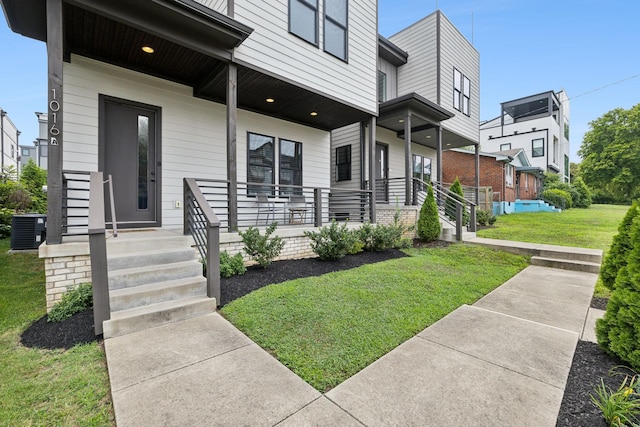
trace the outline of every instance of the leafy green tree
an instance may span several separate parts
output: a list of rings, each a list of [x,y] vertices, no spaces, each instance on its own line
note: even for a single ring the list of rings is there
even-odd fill
[[[621,268],[617,275],[612,295],[607,306],[607,310],[604,317],[596,322],[596,333],[599,345],[608,353],[615,356],[628,363],[636,370],[640,370],[640,217],[636,216],[631,227],[631,239],[633,246],[626,259],[628,264]]]
[[[594,200],[601,202],[628,203],[640,197],[640,141],[640,103],[628,110],[617,108],[590,122],[590,129],[584,136],[582,145],[578,153],[582,159],[580,166],[580,175],[588,186],[593,189],[598,189],[594,193]]]
[[[602,264],[600,272],[600,277],[604,285],[609,289],[613,289],[616,277],[620,269],[627,264],[627,257],[629,253],[633,248],[633,244],[631,240],[630,232],[631,226],[635,218],[640,215],[640,209],[638,202],[634,202],[623,218],[618,228],[618,234],[614,237],[610,248]]]
[[[437,206],[434,195],[433,189],[431,184],[429,184],[426,197],[422,205],[419,216],[417,228],[417,232],[419,239],[428,242],[436,240],[439,236],[441,231],[441,226]]]
[[[47,184],[47,175],[45,170],[37,166],[33,159],[31,159],[24,167],[20,175],[20,182],[29,193],[32,199],[32,204],[31,209],[40,213],[46,213],[47,209],[47,197],[42,188]]]

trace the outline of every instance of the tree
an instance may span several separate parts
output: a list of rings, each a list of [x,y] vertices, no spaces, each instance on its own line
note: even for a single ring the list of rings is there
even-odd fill
[[[601,117],[589,123],[590,129],[584,136],[582,145],[578,153],[582,159],[580,166],[580,175],[588,186],[594,190],[594,200],[598,202],[627,203],[640,197],[640,141],[640,103],[628,110],[618,108],[606,113]]]
[[[469,213],[466,209],[464,202],[464,193],[460,182],[457,176],[455,180],[451,186],[445,204],[445,211],[448,217],[452,220],[456,220],[457,201],[462,203],[463,225],[468,225],[469,221]]]
[[[441,231],[440,218],[439,220],[438,210],[435,199],[433,189],[431,184],[429,183],[426,197],[421,208],[418,221],[417,232],[419,239],[428,242],[436,240],[439,236]]]
[[[623,218],[618,228],[618,234],[614,236],[611,246],[602,264],[600,272],[600,277],[605,287],[613,290],[614,284],[619,270],[627,264],[628,253],[633,249],[633,244],[631,240],[630,232],[631,226],[635,218],[640,215],[640,208],[637,202],[634,202]]]
[[[37,166],[33,159],[30,159],[28,163],[24,166],[20,175],[20,182],[29,193],[32,199],[32,204],[31,209],[40,213],[46,213],[47,207],[47,196],[42,189],[47,183],[47,174],[45,170]]]

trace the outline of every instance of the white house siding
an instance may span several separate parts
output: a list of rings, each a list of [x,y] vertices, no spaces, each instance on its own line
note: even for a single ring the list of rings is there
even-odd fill
[[[379,58],[378,63],[378,69],[384,73],[385,73],[387,82],[386,83],[386,97],[385,101],[396,98],[398,95],[398,90],[397,67],[382,58]]]
[[[356,123],[335,130],[331,132],[331,151],[330,156],[331,178],[331,187],[338,189],[360,189],[361,184],[360,181],[361,168],[360,157],[360,124]],[[337,175],[335,161],[336,149],[346,145],[351,145],[351,180],[336,181]]]
[[[15,125],[10,119],[8,115],[1,116],[2,124],[1,128],[3,133],[2,142],[3,142],[2,151],[2,163],[5,168],[10,167],[15,168],[17,173],[18,164],[17,159],[19,155],[19,148],[18,131]]]
[[[389,40],[409,54],[408,62],[398,68],[398,96],[413,92],[417,93],[437,104],[437,36],[436,13],[433,13],[389,38]]]
[[[322,30],[323,20],[319,18],[319,46],[315,46],[288,32],[288,0],[236,0],[234,18],[240,22],[253,28],[253,32],[235,51],[236,60],[298,84],[371,113],[377,114],[377,87],[376,83],[377,61],[377,2],[372,0],[349,2],[348,29],[348,62],[343,61],[323,51],[322,46],[323,41]],[[323,11],[324,1],[319,0],[319,12]]]
[[[227,6],[228,0],[195,0],[196,2],[201,4],[215,11],[223,14],[227,14]]]
[[[64,64],[64,169],[98,171],[98,124],[99,94],[107,95],[161,107],[162,207],[162,225],[168,229],[182,226],[182,209],[175,208],[175,201],[183,200],[183,177],[227,180],[226,145],[226,106],[192,97],[192,88],[81,57],[72,55],[71,62]],[[237,125],[237,137],[238,181],[246,182],[246,131],[266,134],[303,143],[303,185],[329,187],[329,132],[323,131],[245,111],[239,110]]]

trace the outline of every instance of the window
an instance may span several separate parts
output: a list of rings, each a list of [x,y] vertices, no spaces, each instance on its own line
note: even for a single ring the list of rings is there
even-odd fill
[[[378,101],[381,102],[385,102],[387,99],[387,75],[383,72],[379,70],[378,71]]]
[[[510,164],[506,164],[505,171],[505,182],[508,187],[513,187],[513,171],[514,167]]]
[[[347,23],[348,11],[347,0],[325,0],[324,5],[324,50],[329,53],[343,60],[347,59]]]
[[[569,123],[565,121],[564,126],[564,137],[568,142],[569,138],[570,130]]]
[[[11,156],[9,156],[13,159],[14,158],[16,154],[15,151],[15,146],[13,145],[11,145]]]
[[[248,155],[247,180],[251,183],[255,183],[274,184],[274,150],[275,138],[268,136],[250,133],[248,135]],[[265,194],[274,195],[274,187],[268,186],[248,185],[248,195]]]
[[[280,138],[279,174],[280,194],[287,196],[293,194],[302,194],[302,188],[282,187],[286,184],[298,186],[302,186],[302,143],[281,139]]]
[[[345,146],[336,148],[336,182],[342,181],[351,180],[351,145],[347,145]]]
[[[505,143],[500,145],[500,151],[504,151],[512,149],[511,148],[511,143]]]
[[[564,174],[566,178],[566,181],[569,182],[570,174],[570,167],[569,156],[565,155],[564,156]]]
[[[453,105],[456,110],[460,111],[464,114],[468,116],[470,115],[470,97],[471,93],[470,88],[470,80],[465,76],[461,72],[454,68],[453,97]]]
[[[532,157],[539,157],[544,156],[544,140],[545,139],[541,138],[540,139],[536,139],[532,140]]]
[[[289,31],[301,38],[317,46],[318,44],[318,0],[289,0]]]
[[[22,156],[30,156],[30,149],[28,148],[23,148],[22,151]]]
[[[431,159],[420,155],[413,155],[413,177],[427,183],[431,181]],[[426,191],[425,186],[418,182],[418,191]]]
[[[554,136],[553,143],[553,162],[554,164],[558,164],[558,138]]]

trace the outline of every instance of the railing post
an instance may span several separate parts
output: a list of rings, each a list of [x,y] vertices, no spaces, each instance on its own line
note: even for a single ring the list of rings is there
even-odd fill
[[[94,331],[96,336],[103,334],[103,322],[110,319],[110,310],[106,244],[105,231],[104,186],[103,172],[91,172],[90,185],[89,222],[88,228],[91,263],[94,322]]]
[[[456,240],[461,242],[462,238],[463,215],[462,211],[463,209],[463,205],[457,201],[456,206]]]
[[[188,220],[188,214],[189,192],[190,192],[189,187],[187,183],[187,178],[183,178],[183,235],[189,235]]]
[[[476,232],[476,206],[472,204],[470,206],[470,218],[469,231],[474,232]]]
[[[207,265],[207,296],[210,298],[215,298],[217,306],[221,304],[220,285],[219,241],[219,224],[209,224],[207,228],[207,257],[206,261]]]
[[[319,188],[314,188],[314,223],[315,227],[322,227],[322,190]]]

